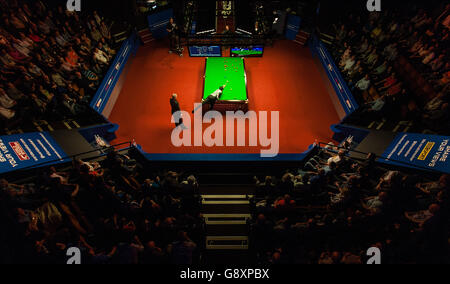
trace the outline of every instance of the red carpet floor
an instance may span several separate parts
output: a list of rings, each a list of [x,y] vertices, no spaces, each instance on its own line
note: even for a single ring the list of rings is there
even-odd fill
[[[129,69],[122,91],[109,120],[120,125],[115,143],[130,141],[134,139],[148,153],[259,153],[262,147],[184,147],[178,148],[172,145],[171,140],[172,129],[169,100],[172,93],[178,93],[181,109],[191,112],[194,102],[199,102],[202,95],[203,77],[205,58],[190,58],[186,50],[183,58],[168,53],[166,42],[155,42],[150,46],[140,48]],[[261,111],[280,111],[280,153],[289,154],[304,152],[316,139],[327,142],[333,136],[329,126],[340,121],[323,83],[322,78],[309,50],[289,41],[277,41],[274,47],[266,48],[264,58],[246,58],[246,68],[248,79],[249,104],[250,110]]]

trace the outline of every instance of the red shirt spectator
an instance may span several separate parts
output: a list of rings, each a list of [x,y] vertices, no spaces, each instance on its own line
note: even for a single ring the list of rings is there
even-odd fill
[[[387,78],[385,83],[384,86],[386,88],[390,87],[397,83],[397,79],[394,77],[392,76]]]

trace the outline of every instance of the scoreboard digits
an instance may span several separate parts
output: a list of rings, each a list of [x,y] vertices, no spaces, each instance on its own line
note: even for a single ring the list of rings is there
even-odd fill
[[[219,46],[189,46],[189,52],[191,57],[221,57],[222,55],[221,47]]]

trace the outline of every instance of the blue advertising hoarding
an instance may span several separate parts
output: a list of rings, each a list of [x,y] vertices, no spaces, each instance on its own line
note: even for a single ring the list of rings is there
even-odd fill
[[[66,156],[66,155],[61,148],[50,135],[49,133],[45,132],[40,133],[36,132],[32,133],[4,136],[0,136],[0,173],[4,173],[16,170],[40,165],[48,162],[52,162],[56,161],[63,162]]]
[[[314,33],[310,42],[310,46],[312,53],[318,57],[325,70],[327,75],[342,106],[344,110],[346,115],[349,115],[359,108],[359,106],[356,101],[346,82],[343,78],[338,67],[336,65],[331,55],[325,46],[317,36]]]
[[[97,112],[102,115],[104,110],[117,83],[126,65],[131,54],[136,52],[139,45],[136,34],[134,34],[123,43],[121,48],[115,59],[108,72],[104,78],[93,99],[90,106]]]
[[[450,147],[449,141],[450,137],[446,136],[431,135],[417,134],[404,133],[398,134],[379,160],[379,162],[388,164],[404,166],[412,168],[417,168],[446,173],[450,173],[450,165],[449,161]]]

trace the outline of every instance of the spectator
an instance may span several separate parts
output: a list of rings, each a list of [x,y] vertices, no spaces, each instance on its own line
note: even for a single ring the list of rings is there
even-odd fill
[[[192,265],[193,263],[193,254],[197,246],[188,236],[186,232],[180,232],[179,235],[179,240],[173,243],[173,250],[172,254],[173,254],[174,263],[180,265]]]
[[[59,8],[56,12],[39,1],[31,8],[21,0],[4,4],[5,24],[0,30],[0,61],[2,65],[0,83],[6,94],[1,96],[2,127],[16,125],[29,128],[29,123],[37,119],[45,119],[50,122],[67,117],[73,117],[87,111],[83,105],[90,99],[115,52],[108,42],[111,38],[109,21],[97,15],[96,20],[101,19],[100,23],[94,24],[90,21],[91,17],[81,17],[75,13],[65,13],[64,9]],[[72,98],[63,96],[70,83],[76,94]],[[93,60],[92,46],[99,46],[100,50]],[[90,38],[90,33],[84,33],[92,25],[94,38]],[[82,63],[92,67],[83,68]],[[97,31],[101,26],[101,33]]]

